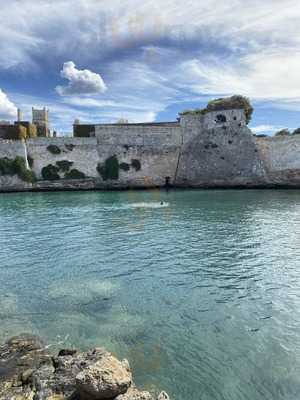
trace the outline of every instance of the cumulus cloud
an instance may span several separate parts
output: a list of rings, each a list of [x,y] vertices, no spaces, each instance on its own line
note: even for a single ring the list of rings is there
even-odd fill
[[[13,102],[9,100],[7,94],[0,89],[0,118],[3,119],[7,119],[11,118],[16,117],[17,109],[17,108]]]
[[[77,69],[75,63],[71,61],[64,63],[63,68],[61,72],[61,76],[66,79],[69,80],[69,84],[66,86],[57,86],[56,90],[61,96],[87,94],[92,94],[103,93],[108,89],[104,82],[102,78],[99,74],[93,72],[87,69],[81,70]]]

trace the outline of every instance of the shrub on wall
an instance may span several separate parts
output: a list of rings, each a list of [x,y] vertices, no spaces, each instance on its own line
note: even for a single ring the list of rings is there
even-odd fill
[[[71,169],[70,168],[73,164],[73,162],[66,160],[60,160],[62,161],[57,161],[56,164],[59,169],[63,172],[67,172]]]
[[[119,167],[124,171],[127,171],[125,172],[129,171],[130,167],[131,166],[127,163],[123,162],[124,163],[120,163]]]
[[[0,174],[3,175],[14,175],[13,166],[12,168],[13,162],[13,160],[6,157],[0,159]]]
[[[275,133],[275,136],[286,136],[290,135],[290,131],[287,129],[283,129]]]
[[[208,112],[213,111],[225,110],[234,109],[244,109],[246,117],[246,119],[247,125],[251,120],[252,115],[253,111],[253,108],[251,104],[249,99],[247,97],[239,95],[235,95],[227,98],[220,98],[209,102],[206,108]]]
[[[54,145],[51,145],[47,146],[47,149],[51,154],[56,155],[60,154],[61,152],[60,148],[58,146]]]
[[[139,171],[141,168],[141,164],[139,160],[137,159],[132,159],[131,162],[132,167],[135,168],[136,171]]]
[[[75,146],[74,144],[65,144],[66,149],[70,151],[74,151],[72,150],[76,147]]]
[[[84,173],[76,169],[73,169],[68,172],[66,172],[64,177],[67,179],[83,179],[87,176]]]
[[[58,167],[51,164],[50,164],[43,168],[42,169],[41,173],[44,180],[59,180],[60,178],[59,173],[58,175],[59,169]]]
[[[298,128],[294,130],[292,134],[295,135],[296,135],[300,134],[300,128]]]
[[[119,163],[117,158],[115,155],[110,157],[105,161],[104,165],[100,164],[98,164],[97,169],[98,173],[101,175],[103,180],[117,180],[119,177]]]
[[[3,175],[9,175],[11,176],[16,175],[22,180],[29,183],[32,183],[36,181],[36,178],[34,172],[26,168],[26,163],[24,158],[20,156],[18,156],[14,159],[10,159],[6,157],[1,159],[0,160],[0,174]]]
[[[248,98],[244,96],[239,95],[235,95],[227,98],[221,98],[213,100],[208,103],[207,107],[203,109],[187,110],[181,113],[181,115],[192,114],[205,114],[209,112],[216,111],[228,110],[233,109],[243,109],[245,113],[247,125],[251,120],[253,112],[253,108]]]

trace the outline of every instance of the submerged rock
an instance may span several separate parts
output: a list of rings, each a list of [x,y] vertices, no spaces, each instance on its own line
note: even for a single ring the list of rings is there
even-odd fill
[[[56,357],[47,352],[47,348],[41,339],[35,336],[27,335],[22,335],[11,339],[0,347],[0,400],[133,400],[154,400],[149,392],[139,391],[132,382],[132,374],[127,360],[120,361],[103,348],[98,348],[85,352],[79,352],[74,349],[61,349]],[[158,400],[169,400],[168,395],[161,397],[162,393]]]

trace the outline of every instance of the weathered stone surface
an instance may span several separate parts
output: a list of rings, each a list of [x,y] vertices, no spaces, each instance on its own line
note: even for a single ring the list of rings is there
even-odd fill
[[[145,391],[140,391],[136,388],[134,387],[130,387],[128,391],[124,394],[117,396],[115,400],[154,400],[152,396],[149,392]]]
[[[75,138],[37,138],[27,140],[25,148],[21,141],[10,141],[0,140],[0,158],[8,157],[25,156],[25,150],[34,161],[32,168],[39,181],[28,185],[15,175],[0,175],[0,191],[20,191],[117,189],[162,187],[167,184],[177,187],[268,187],[281,186],[300,187],[300,160],[298,156],[300,145],[300,135],[258,138],[247,128],[244,111],[240,109],[225,109],[197,115],[190,114],[182,115],[180,123],[149,124],[101,125],[95,126],[95,137]],[[67,162],[72,163],[72,168],[82,172],[87,177],[83,179],[62,179],[55,181],[42,180],[41,170],[49,164],[55,165],[58,163]],[[104,179],[97,167],[102,166],[113,156],[116,160],[117,169],[113,177]],[[56,146],[61,149],[61,154],[51,154],[47,149],[48,145]],[[132,160],[138,161],[140,168],[133,168]]]
[[[29,380],[30,376],[34,370],[38,368],[42,365],[52,365],[51,357],[45,349],[44,343],[37,337],[30,335],[20,335],[9,340],[0,347],[0,399],[5,399],[9,392],[13,393],[17,396],[20,391],[16,388],[21,388],[25,381]]]
[[[107,399],[111,399],[121,394],[125,394],[132,382],[132,377],[127,360],[121,362],[111,355],[106,353],[100,360],[86,368],[76,376],[76,387],[81,396],[87,396],[92,399],[98,400]]]
[[[120,361],[102,348],[98,348],[85,352],[79,352],[73,349],[62,349],[55,358],[48,353],[44,344],[38,337],[27,335],[23,335],[11,339],[0,347],[0,400],[105,400],[154,400],[150,393],[140,391],[133,385],[131,371],[127,360]],[[168,400],[168,398],[161,398],[160,400]]]

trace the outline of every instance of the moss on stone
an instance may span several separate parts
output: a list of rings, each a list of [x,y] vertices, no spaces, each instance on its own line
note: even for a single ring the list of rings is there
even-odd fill
[[[72,150],[76,147],[75,146],[74,144],[65,144],[66,149],[70,151],[74,151]]]
[[[66,172],[64,176],[66,180],[67,179],[83,179],[87,176],[84,173],[76,169],[73,169],[68,172]]]
[[[119,177],[119,163],[117,158],[115,154],[107,159],[106,160],[104,164],[104,165],[99,163],[97,167],[98,172],[101,176],[104,181],[109,180],[117,180]]]
[[[122,169],[122,170],[127,172],[128,171],[130,170],[130,164],[124,162],[119,165],[120,169]]]
[[[139,160],[137,159],[132,159],[131,162],[132,167],[137,171],[141,170],[141,164]]]
[[[57,161],[56,164],[60,171],[61,170],[63,172],[67,172],[71,169],[70,168],[73,164],[73,162],[66,160],[60,160],[62,161]]]
[[[51,154],[56,155],[60,154],[61,152],[60,148],[58,146],[54,145],[51,145],[47,146],[47,149]]]
[[[44,180],[59,180],[60,178],[59,173],[58,175],[59,169],[57,166],[50,164],[43,168],[42,169],[41,173]]]

